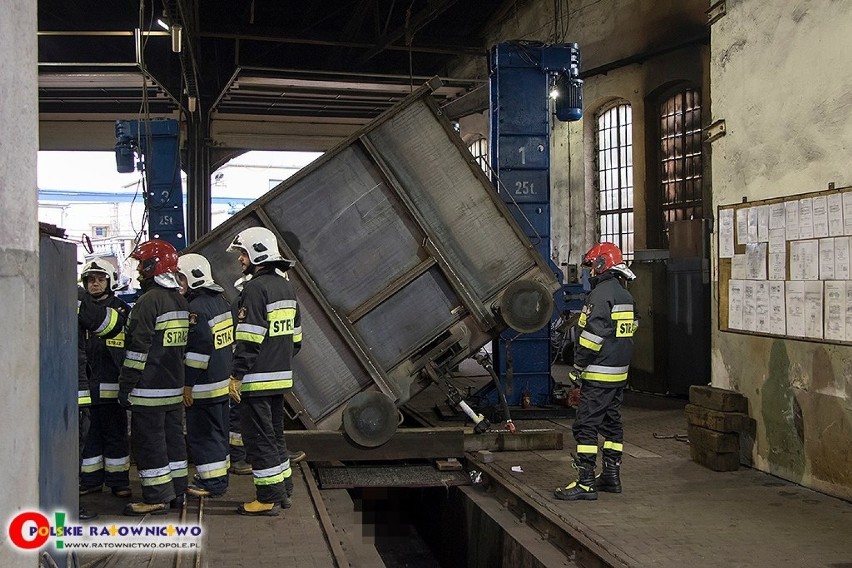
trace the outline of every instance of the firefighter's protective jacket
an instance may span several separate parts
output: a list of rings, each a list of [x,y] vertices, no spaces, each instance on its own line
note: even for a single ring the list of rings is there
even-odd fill
[[[635,314],[635,302],[632,296],[622,285],[610,270],[597,277],[597,283],[588,295],[578,323],[580,333],[575,347],[574,366],[581,371],[581,379],[602,387],[617,387],[626,385],[629,367],[633,351],[633,336],[638,324]]]
[[[292,357],[302,342],[301,316],[292,286],[287,278],[270,267],[261,267],[245,284],[237,304],[237,319],[235,333],[235,345],[232,375],[242,381],[241,394],[245,397],[279,394],[292,387]]]
[[[189,335],[185,361],[186,386],[191,386],[194,404],[210,404],[226,400],[228,396],[229,377],[231,372],[234,335],[233,319],[229,305],[221,293],[202,288],[190,291]]]
[[[89,406],[92,402],[92,396],[89,379],[89,368],[86,350],[89,335],[102,339],[111,339],[122,332],[127,318],[127,312],[121,313],[106,303],[98,302],[82,288],[78,286],[78,300],[77,304],[78,326],[78,406]]]
[[[177,289],[165,288],[151,282],[149,289],[139,298],[131,311],[126,332],[126,350],[119,380],[120,393],[128,393],[134,411],[165,411],[181,407],[185,376],[184,369],[184,356],[188,339],[189,325],[188,319],[189,307],[187,302]]]
[[[116,403],[118,392],[118,379],[125,354],[125,338],[124,329],[130,310],[129,305],[112,294],[102,300],[94,300],[94,303],[115,311],[117,315],[116,333],[112,334],[108,337],[99,336],[91,332],[87,332],[85,345],[89,374],[89,386],[92,400],[92,404],[107,403]]]

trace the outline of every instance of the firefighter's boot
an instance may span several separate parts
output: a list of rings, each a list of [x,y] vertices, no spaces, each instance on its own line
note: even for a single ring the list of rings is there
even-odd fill
[[[291,475],[291,477],[285,478],[284,482],[285,490],[284,494],[280,502],[282,509],[289,509],[292,505],[292,496],[294,488],[294,484]]]
[[[237,512],[242,515],[251,516],[279,516],[281,509],[280,503],[263,503],[256,500],[248,503],[243,503],[238,506]]]
[[[241,460],[236,462],[232,463],[228,471],[232,474],[239,475],[252,475],[252,466],[245,461]]]
[[[595,484],[595,463],[593,457],[592,461],[578,459],[574,462],[574,466],[578,471],[578,480],[569,484],[565,487],[557,489],[554,494],[557,499],[570,501],[581,500],[597,500],[597,494]]]
[[[160,503],[152,504],[141,502],[137,502],[135,503],[129,503],[124,509],[124,515],[133,516],[158,515],[167,514],[169,511],[169,503]]]
[[[601,492],[622,493],[622,487],[620,479],[620,469],[621,461],[619,457],[615,457],[604,455],[603,460],[603,466],[602,473],[596,478],[596,490]]]

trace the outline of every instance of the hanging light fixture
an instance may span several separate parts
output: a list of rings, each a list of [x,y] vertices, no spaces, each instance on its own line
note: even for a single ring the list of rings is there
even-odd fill
[[[171,47],[173,52],[177,53],[181,52],[182,48],[182,39],[183,27],[178,24],[172,24],[170,28],[171,38]]]

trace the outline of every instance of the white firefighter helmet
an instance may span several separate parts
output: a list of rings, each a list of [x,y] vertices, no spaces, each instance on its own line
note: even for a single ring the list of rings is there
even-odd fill
[[[614,266],[609,270],[611,270],[618,273],[622,276],[629,281],[636,280],[636,275],[625,263],[621,263]]]
[[[187,285],[189,289],[208,288],[219,291],[223,290],[213,280],[211,267],[209,262],[204,256],[193,253],[189,253],[183,255],[178,258],[178,272],[183,275],[187,280]]]
[[[233,240],[227,249],[227,252],[234,252],[242,250],[246,252],[252,265],[257,265],[278,262],[287,263],[292,266],[296,262],[283,257],[279,251],[277,239],[273,233],[269,229],[262,227],[251,227],[240,232]]]
[[[85,287],[88,275],[96,273],[104,274],[109,280],[109,289],[114,292],[122,286],[116,269],[112,263],[102,258],[96,257],[86,263],[83,267],[81,273],[80,278]]]

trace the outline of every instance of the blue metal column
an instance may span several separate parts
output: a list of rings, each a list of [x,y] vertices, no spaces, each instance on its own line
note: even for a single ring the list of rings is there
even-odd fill
[[[559,82],[576,75],[579,69],[579,52],[576,44],[552,45],[524,42],[497,44],[491,51],[490,64],[491,130],[491,165],[499,180],[494,180],[497,191],[542,257],[549,262],[557,275],[562,274],[551,260],[550,227],[550,90]],[[528,394],[533,405],[549,405],[552,392],[549,327],[533,333],[521,334],[509,329],[493,345],[495,366],[505,387],[509,405],[518,405],[523,395]],[[575,120],[580,117],[579,111],[567,120]]]
[[[116,121],[116,156],[118,171],[124,173],[132,172],[134,168],[134,151],[137,147],[143,157],[135,167],[146,174],[146,190],[145,201],[148,211],[149,238],[162,239],[172,244],[178,250],[185,248],[186,244],[179,147],[179,126],[177,121],[169,119]]]

